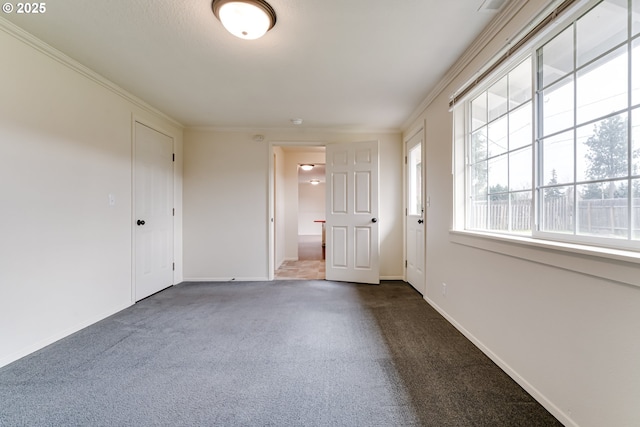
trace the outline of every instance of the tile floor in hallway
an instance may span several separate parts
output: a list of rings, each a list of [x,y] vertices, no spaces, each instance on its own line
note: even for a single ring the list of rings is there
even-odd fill
[[[299,236],[298,249],[298,260],[294,260],[284,261],[275,273],[275,279],[280,280],[285,279],[296,280],[294,279],[305,280],[325,280],[325,263],[322,253],[321,236]]]
[[[325,264],[324,260],[300,260],[296,261],[285,261],[277,270],[274,277],[278,280],[289,279],[293,280],[297,279],[302,280],[325,280]]]

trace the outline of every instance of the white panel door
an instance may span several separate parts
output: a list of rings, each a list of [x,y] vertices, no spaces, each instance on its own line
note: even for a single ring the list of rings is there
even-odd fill
[[[425,231],[424,220],[422,152],[423,143],[422,130],[406,143],[406,213],[406,277],[408,282],[419,292],[424,295],[426,289],[425,276]]]
[[[136,302],[172,285],[173,281],[173,139],[140,123],[136,122],[134,132],[134,226],[134,267],[135,273],[134,296]]]
[[[332,144],[326,146],[327,211],[326,216],[326,280],[379,284],[378,207],[378,142],[367,142]]]

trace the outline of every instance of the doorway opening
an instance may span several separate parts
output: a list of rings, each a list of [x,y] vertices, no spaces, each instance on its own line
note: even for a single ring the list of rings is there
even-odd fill
[[[269,280],[274,280],[277,268],[286,260],[298,260],[298,205],[297,200],[298,168],[305,163],[325,164],[327,177],[325,203],[326,257],[325,264],[325,280],[375,284],[380,284],[379,229],[378,215],[379,209],[379,140],[353,142],[339,142],[328,144],[315,144],[315,149],[308,153],[314,144],[310,143],[302,148],[289,144],[270,143],[270,150],[274,155],[270,162],[269,187],[269,199],[270,217],[268,255]],[[315,154],[319,160],[306,159]],[[297,202],[291,205],[292,198]]]
[[[278,279],[321,280],[325,279],[324,241],[323,235],[326,206],[325,161],[325,146],[309,146],[273,145],[272,201],[272,264],[270,268],[273,272],[272,278]]]

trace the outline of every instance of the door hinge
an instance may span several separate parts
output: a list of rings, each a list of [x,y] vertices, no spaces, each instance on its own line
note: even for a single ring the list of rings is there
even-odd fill
[[[175,153],[173,153],[172,156],[172,161],[175,162]]]
[[[405,159],[405,166],[408,162],[408,158],[406,155],[404,161]]]
[[[172,216],[175,216],[175,208],[173,208],[172,211]]]
[[[172,270],[175,271],[175,263],[176,262],[172,263]]]
[[[409,267],[408,266],[408,262],[409,261],[405,260],[405,268]]]

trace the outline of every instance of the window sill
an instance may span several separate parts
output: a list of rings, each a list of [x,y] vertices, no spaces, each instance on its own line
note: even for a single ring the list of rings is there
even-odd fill
[[[630,285],[640,287],[640,253],[637,252],[544,240],[525,237],[501,235],[472,231],[450,230],[450,242],[464,245],[555,267],[587,275]]]

